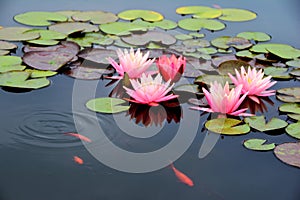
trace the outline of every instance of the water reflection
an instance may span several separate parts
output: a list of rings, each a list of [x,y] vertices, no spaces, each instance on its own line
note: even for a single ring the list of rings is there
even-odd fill
[[[272,106],[274,105],[274,102],[268,97],[257,97],[259,103],[258,103],[254,101],[248,97],[247,98],[246,97],[240,107],[241,108],[249,108],[250,113],[252,114],[256,114],[258,112],[263,113],[268,111],[267,103],[268,104]]]

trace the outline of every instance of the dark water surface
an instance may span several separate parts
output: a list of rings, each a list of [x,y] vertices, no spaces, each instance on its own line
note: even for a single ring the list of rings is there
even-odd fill
[[[227,136],[220,140],[209,154],[205,158],[199,159],[198,154],[205,135],[202,128],[207,116],[206,114],[200,118],[197,134],[192,144],[184,154],[175,162],[175,166],[193,179],[195,186],[189,187],[179,182],[170,168],[166,167],[147,173],[127,173],[110,168],[97,160],[77,138],[64,136],[64,132],[77,132],[73,119],[72,100],[75,80],[64,75],[58,75],[50,78],[52,82],[51,86],[38,90],[25,93],[14,93],[0,90],[0,120],[0,200],[84,200],[116,199],[133,200],[139,199],[148,200],[174,199],[235,200],[271,199],[276,200],[300,200],[300,174],[299,169],[284,164],[275,157],[272,152],[255,152],[243,148],[242,141],[249,138],[267,138],[270,142],[281,143],[295,140],[285,134],[273,136],[257,132],[252,132],[244,136],[231,137]],[[188,5],[199,5],[210,6],[217,4],[224,8],[240,8],[252,10],[258,14],[258,18],[252,21],[239,23],[232,23],[226,22],[227,28],[221,32],[207,33],[206,40],[222,35],[233,36],[240,32],[247,31],[259,31],[268,33],[273,37],[271,42],[289,44],[300,49],[300,40],[299,35],[300,25],[299,2],[295,0],[256,0],[248,1],[242,0],[198,1],[194,0],[184,1],[175,0],[171,1],[164,0],[158,1],[117,0],[113,1],[103,0],[55,0],[51,1],[31,0],[0,0],[0,26],[22,26],[13,21],[13,16],[26,11],[92,10],[99,10],[117,13],[127,9],[148,9],[157,11],[164,14],[165,18],[176,21],[181,18],[174,12],[177,7]],[[97,114],[101,127],[110,140],[121,148],[138,152],[147,152],[156,150],[162,147],[175,137],[176,132],[180,125],[172,122],[163,126],[158,135],[144,139],[125,135],[117,125],[120,118]],[[107,96],[112,88],[103,87],[108,81],[99,81],[96,97]],[[277,116],[278,101],[272,96],[275,106],[268,106],[268,116]],[[279,82],[275,89],[295,85],[299,85],[299,81]],[[77,165],[72,159],[74,155],[79,156],[85,160],[85,165]],[[88,116],[82,115],[80,122],[86,125],[93,125]],[[193,117],[184,114],[184,119],[193,127]],[[104,145],[101,140],[95,139],[95,145]],[[195,130],[191,129],[185,129],[187,136]],[[98,84],[96,81],[84,81],[92,85]],[[126,162],[126,158],[118,158],[122,162]],[[16,54],[21,55],[20,49]],[[91,97],[83,97],[87,100]]]

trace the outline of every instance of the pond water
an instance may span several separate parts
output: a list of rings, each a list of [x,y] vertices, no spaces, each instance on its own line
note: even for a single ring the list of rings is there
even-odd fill
[[[0,200],[70,199],[74,200],[85,199],[91,200],[108,199],[156,199],[191,199],[224,200],[247,199],[300,200],[300,176],[299,169],[283,163],[273,155],[273,151],[263,152],[252,151],[243,147],[242,141],[251,138],[264,138],[277,144],[298,141],[284,134],[268,135],[253,131],[248,134],[240,136],[223,136],[207,155],[199,159],[199,151],[206,135],[206,131],[203,127],[208,115],[190,110],[186,104],[182,106],[183,116],[178,116],[179,110],[172,110],[173,120],[169,123],[163,122],[162,127],[154,125],[144,129],[141,124],[137,124],[123,113],[114,115],[96,114],[87,110],[84,106],[85,102],[91,98],[108,96],[113,87],[104,87],[110,80],[89,81],[77,80],[61,74],[50,77],[51,85],[45,88],[22,93],[11,92],[1,89],[0,154]],[[28,0],[6,0],[0,2],[0,26],[21,26],[13,20],[13,15],[29,11],[100,10],[116,13],[129,9],[148,9],[162,13],[166,18],[176,21],[181,17],[174,11],[181,6],[196,5],[211,6],[215,4],[225,8],[240,8],[253,10],[259,17],[249,22],[226,22],[226,29],[212,33],[205,31],[207,40],[223,35],[231,36],[244,31],[259,31],[271,34],[273,43],[285,43],[300,49],[299,30],[299,2],[295,0],[283,1],[279,0],[251,1],[234,0],[198,1],[193,0],[183,1],[175,0],[171,2],[166,0],[157,1],[117,0],[113,1],[103,0],[56,0],[50,1]],[[165,165],[171,160],[175,160],[174,165],[194,181],[194,187],[189,187],[178,181],[171,168]],[[77,139],[63,134],[67,132],[76,132],[85,133],[93,140],[92,144],[83,143]],[[281,102],[272,96],[273,105],[267,104],[268,116],[278,116],[278,106]],[[279,82],[273,89],[299,85],[299,81],[292,80]],[[111,148],[111,143],[132,154],[114,152],[116,148]],[[73,156],[79,156],[85,161],[81,166],[73,161]],[[159,155],[154,154],[166,146],[173,152],[161,151]],[[22,55],[21,48],[15,54]],[[176,119],[181,118],[180,123],[176,123]],[[106,137],[100,134],[105,133]]]

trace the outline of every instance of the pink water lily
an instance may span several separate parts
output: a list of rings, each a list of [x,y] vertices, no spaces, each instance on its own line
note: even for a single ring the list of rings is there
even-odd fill
[[[151,75],[142,74],[141,78],[139,79],[130,79],[131,84],[133,89],[128,88],[124,86],[124,88],[128,94],[128,95],[132,97],[129,101],[142,104],[147,104],[151,106],[158,106],[160,102],[167,101],[178,97],[178,95],[170,94],[168,94],[171,90],[175,83],[171,84],[170,83],[170,79],[168,82],[164,82],[161,75],[159,74],[154,78],[153,79]]]
[[[250,116],[253,115],[248,113],[244,113],[247,109],[248,108],[243,108],[238,110],[239,107],[247,95],[247,93],[241,96],[242,85],[240,85],[235,88],[229,89],[229,85],[227,81],[224,87],[219,83],[215,81],[215,82],[211,84],[210,91],[211,92],[208,91],[204,88],[202,89],[203,91],[210,108],[196,107],[192,107],[192,109],[203,110],[201,111],[211,112],[215,112],[225,114],[240,116]]]
[[[229,75],[232,81],[236,86],[241,84],[243,85],[242,90],[242,94],[248,93],[249,98],[258,103],[260,102],[257,96],[269,96],[274,95],[276,91],[274,90],[266,90],[276,84],[276,81],[271,82],[270,80],[272,77],[270,76],[264,77],[264,73],[261,68],[258,72],[254,67],[251,71],[251,69],[249,66],[247,73],[244,67],[241,67],[241,73],[237,70],[235,70],[236,74],[236,77],[235,77],[229,73]]]
[[[126,73],[128,74],[129,78],[138,78],[142,75],[141,74],[145,72],[155,60],[156,59],[148,59],[149,55],[149,50],[144,56],[143,53],[138,48],[136,52],[135,53],[132,47],[129,51],[126,49],[123,51],[120,49],[117,50],[117,54],[119,59],[119,64],[114,60],[112,58],[108,58],[108,59],[110,63],[116,70],[119,75],[118,77],[114,77],[119,79],[123,78],[125,72]]]
[[[160,57],[158,59],[156,63],[160,73],[165,81],[171,80],[173,82],[177,82],[180,78],[184,71],[186,66],[186,58],[181,56],[177,58],[173,53],[172,56],[170,58],[165,55],[163,55]]]

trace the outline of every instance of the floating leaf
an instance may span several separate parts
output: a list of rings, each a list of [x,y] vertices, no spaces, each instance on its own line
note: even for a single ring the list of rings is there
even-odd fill
[[[236,22],[247,21],[255,19],[257,17],[256,13],[255,13],[251,11],[242,9],[227,8],[225,9],[221,9],[222,11],[222,15],[219,19],[227,21],[234,21]]]
[[[2,73],[17,70],[23,70],[27,67],[23,65],[21,65],[22,61],[22,59],[20,57],[16,56],[0,56],[0,73]]]
[[[298,123],[289,124],[286,128],[287,129],[285,129],[287,133],[291,136],[295,138],[300,139],[300,122],[296,122]]]
[[[149,22],[138,19],[132,22],[132,24],[136,24],[137,25],[146,27],[150,29],[153,28],[158,27],[162,29],[167,30],[173,29],[177,27],[177,23],[173,21],[169,20],[165,20],[165,19],[160,21],[154,22]]]
[[[290,165],[300,168],[300,143],[298,142],[294,143],[284,143],[277,146],[276,147],[274,150],[274,152],[277,158],[283,162]]]
[[[244,38],[238,37],[223,36],[216,38],[211,41],[211,44],[216,47],[223,49],[227,49],[232,46],[233,47],[235,47],[237,49],[245,49],[251,47],[252,45],[249,40],[248,40]]]
[[[126,103],[124,100],[115,98],[103,97],[105,98],[98,98],[89,100],[86,104],[87,108],[93,111],[103,113],[115,113],[122,112],[128,110],[130,106],[128,106],[120,105]]]
[[[205,34],[196,32],[190,32],[189,35],[194,37],[195,38],[201,38],[205,37]]]
[[[207,19],[211,19],[219,17],[222,15],[222,11],[220,9],[216,9],[212,8],[205,11],[196,13],[192,16],[195,18]]]
[[[48,27],[49,29],[50,30],[62,33],[68,35],[73,34],[71,33],[82,32],[96,32],[100,29],[96,26],[91,24],[80,22],[66,22],[64,23],[60,23],[52,25]]]
[[[269,52],[279,57],[286,59],[292,59],[296,58],[300,56],[300,50],[293,47],[289,45],[285,44],[270,43],[268,44],[257,44],[253,46],[250,50],[250,51],[258,53],[269,53]]]
[[[299,103],[300,101],[300,87],[289,87],[291,88],[286,88],[278,89],[277,92],[277,98],[282,101],[285,102],[289,102],[293,103],[295,102]]]
[[[1,50],[0,48],[0,56],[6,55],[10,53],[10,51],[6,50]]]
[[[102,24],[99,26],[101,31],[102,31],[107,34],[119,35],[120,36],[124,35],[128,35],[135,31],[147,31],[147,28],[144,26],[139,25],[131,23],[123,22],[115,22],[107,24]]]
[[[178,92],[182,92],[197,93],[198,91],[198,85],[194,84],[183,84],[185,85],[180,85],[174,88],[174,91]]]
[[[298,76],[299,78],[300,74],[300,69],[296,69],[291,71],[290,72],[289,74],[294,76]]]
[[[176,43],[176,41],[175,37],[169,34],[164,32],[154,31],[148,31],[148,32],[140,34],[133,34],[129,36],[126,36],[122,37],[122,40],[127,43],[133,45],[139,46],[143,46],[151,42],[164,45],[171,45],[175,43]]]
[[[295,120],[300,121],[300,114],[288,114],[288,118],[289,117]]]
[[[40,37],[40,35],[38,33],[26,32],[31,29],[27,28],[21,27],[6,27],[8,28],[4,28],[0,29],[0,40],[13,41],[21,41],[32,40]]]
[[[204,54],[214,54],[218,52],[215,48],[209,47],[207,48],[197,48],[197,51]]]
[[[3,50],[7,50],[16,49],[17,47],[18,46],[14,44],[9,42],[4,41],[0,41],[0,49]]]
[[[285,104],[281,104],[279,107],[279,111],[284,112],[298,114],[300,114],[300,104],[298,103],[283,103]]]
[[[106,46],[113,44],[114,40],[110,37],[102,34],[100,33],[86,33],[84,37],[68,38],[68,41],[72,41],[75,42],[82,47],[90,47],[94,44],[96,44]]]
[[[264,116],[251,116],[253,117],[249,117],[245,118],[245,122],[249,124],[250,126],[251,127],[257,130],[262,132],[274,130],[283,128],[287,126],[289,124],[283,120],[282,120],[278,118],[273,118],[268,122],[267,123]]]
[[[32,32],[37,33],[41,36],[38,39],[26,41],[29,43],[43,45],[55,45],[59,43],[58,39],[59,40],[65,39],[67,36],[68,35],[59,32],[48,30],[37,29],[33,29],[26,32]]]
[[[259,41],[260,42],[269,41],[271,38],[271,36],[263,32],[242,32],[238,34],[237,33],[237,37],[241,37],[249,40]]]
[[[186,40],[181,43],[184,44],[186,46],[197,48],[203,47],[207,47],[210,46],[210,42],[206,40],[202,39],[189,39],[191,40]]]
[[[225,28],[225,25],[222,23],[218,21],[207,19],[202,19],[189,18],[181,20],[178,22],[178,26],[183,29],[191,31],[198,31],[202,29],[203,28],[210,30],[215,31],[221,30]]]
[[[175,35],[175,38],[179,40],[184,40],[193,39],[193,36],[186,34],[179,34]]]
[[[264,71],[265,75],[269,75],[273,77],[273,78],[282,79],[288,79],[292,78],[288,72],[288,69],[287,68],[277,67],[268,67],[264,69]]]
[[[155,22],[155,21],[159,21],[163,20],[164,16],[159,13],[154,11],[148,10],[126,10],[124,11],[119,13],[118,16],[120,18],[126,20],[132,20],[140,18],[146,21]]]
[[[49,85],[50,83],[50,81],[49,80],[45,78],[29,79],[30,74],[29,72],[21,71],[11,71],[13,72],[9,72],[0,74],[0,86],[12,87],[19,88],[38,89]]]
[[[30,52],[35,52],[39,51],[48,52],[57,52],[73,54],[74,56],[79,52],[80,48],[76,43],[68,41],[62,41],[61,44],[53,46],[45,47],[39,47],[26,45],[23,49],[23,50],[25,53]]]
[[[216,118],[218,119],[214,119],[210,120],[205,123],[205,127],[209,130],[216,133],[228,135],[239,135],[248,133],[250,131],[250,127],[246,124],[238,125],[242,123],[242,121],[236,119],[226,118]]]
[[[113,50],[106,49],[94,48],[85,48],[85,49],[81,51],[78,55],[78,57],[84,58],[84,59],[98,63],[106,64],[110,64],[110,62],[108,60],[109,57],[113,58],[111,59],[115,59],[118,57],[115,51]]]
[[[254,54],[248,50],[242,50],[244,51],[240,51],[236,53],[236,56],[246,58],[251,58],[251,59],[255,57],[257,55],[255,54]]]
[[[72,16],[77,13],[82,12],[78,10],[62,10],[64,11],[60,11],[54,12],[65,16],[69,19],[66,21],[73,21]]]
[[[229,76],[221,75],[214,75],[204,74],[206,75],[202,75],[196,78],[194,82],[196,84],[204,84],[209,85],[209,84],[214,82],[215,81],[216,81],[222,84],[225,84],[226,80],[227,82],[231,82],[231,78],[230,80]]]
[[[72,15],[72,19],[75,21],[81,21],[85,22],[89,21],[94,24],[104,24],[114,22],[118,20],[118,17],[114,14],[109,12],[97,11],[84,11],[80,12],[77,12]]]
[[[267,144],[264,143],[268,140],[262,139],[249,139],[244,141],[243,145],[248,149],[259,151],[264,151],[273,150],[275,147],[275,143]]]
[[[30,77],[33,78],[37,78],[46,77],[53,76],[57,74],[57,72],[49,71],[40,70],[30,69],[26,69],[25,72],[29,72],[30,73]]]
[[[13,19],[22,24],[34,26],[47,26],[51,25],[50,21],[61,22],[67,21],[68,19],[67,17],[61,14],[53,12],[41,12],[35,11],[31,12],[28,12],[16,15]]]
[[[245,67],[250,65],[246,62],[241,60],[228,60],[230,61],[226,61],[222,63],[218,66],[218,70],[219,74],[226,75],[229,73],[234,74],[235,74],[235,70],[236,70],[240,71],[241,67]]]
[[[205,6],[182,6],[184,7],[180,7],[176,9],[176,13],[181,14],[194,14],[203,12],[213,9],[213,8]]]
[[[300,68],[300,59],[294,59],[296,60],[291,60],[287,62],[286,63],[287,66],[295,67],[296,68]]]

